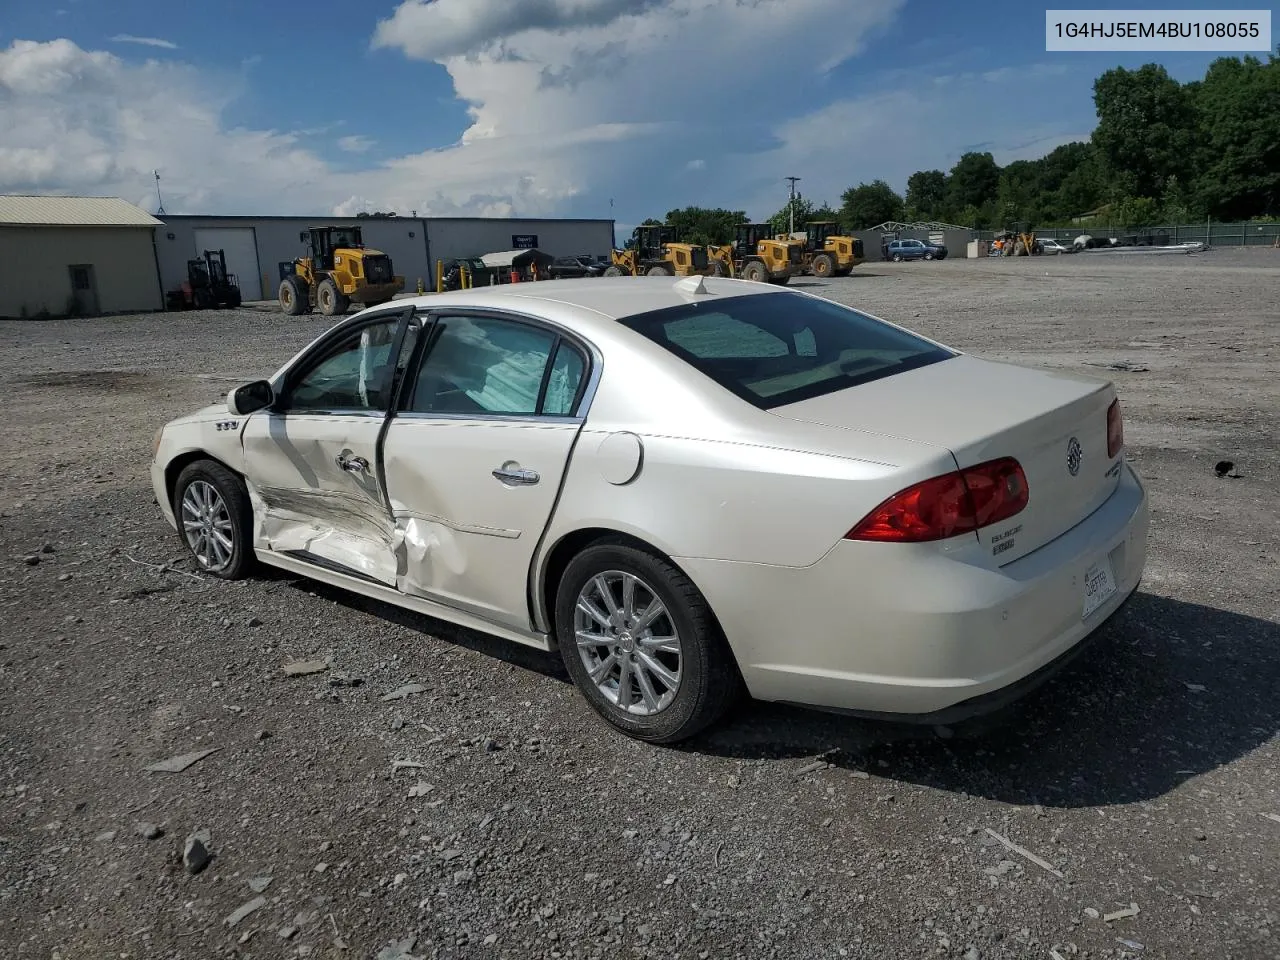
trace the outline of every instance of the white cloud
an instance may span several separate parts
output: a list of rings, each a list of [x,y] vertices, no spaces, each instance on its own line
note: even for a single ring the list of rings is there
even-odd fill
[[[168,40],[160,38],[138,36],[127,34],[118,34],[110,38],[110,42],[142,45],[171,50],[178,50],[178,45]]]
[[[567,32],[582,27],[604,27],[625,16],[642,14],[646,8],[656,5],[655,0],[508,0],[405,0],[394,11],[392,17],[379,23],[374,38],[375,46],[398,47],[414,58],[436,60],[468,55],[529,31]]]
[[[1000,110],[991,109],[992,83],[980,73],[958,74],[940,78],[944,81],[924,96],[907,84],[892,89],[838,100],[812,112],[783,122],[775,130],[779,144],[748,159],[745,165],[763,182],[775,171],[793,170],[804,177],[798,187],[809,199],[839,204],[841,191],[857,182],[884,179],[902,193],[908,176],[918,169],[949,169],[965,151],[990,151],[1000,165],[1041,156],[1062,144],[1090,136],[1074,123],[1055,122],[1044,118],[1069,115],[1067,105],[1076,94],[1074,88],[1062,89],[1058,70],[1030,68],[1018,74],[1022,81],[1014,89],[999,84]],[[784,184],[760,190],[750,201],[756,208],[772,211],[785,205]]]
[[[1071,133],[1043,123],[1061,78],[1032,71],[1020,84],[984,84],[980,73],[948,75],[935,87],[925,71],[911,70],[914,83],[888,83],[879,74],[869,78],[889,91],[852,96],[804,114],[834,95],[823,70],[854,56],[899,14],[905,0],[527,0],[408,0],[380,23],[366,25],[377,55],[441,62],[469,113],[469,125],[449,147],[374,162],[361,156],[374,145],[368,136],[315,130],[251,130],[232,123],[229,109],[253,79],[240,63],[219,74],[171,60],[137,63],[63,41],[15,41],[0,55],[0,190],[115,194],[153,208],[153,167],[161,172],[166,210],[172,212],[340,214],[375,209],[436,215],[602,216],[634,221],[694,202],[769,215],[784,203],[786,174],[802,175],[805,195],[837,202],[839,191],[856,180],[884,177],[898,186],[914,168],[950,165],[966,144],[990,141],[996,154],[1042,149]],[[334,143],[352,156],[340,165],[327,162],[315,150]],[[783,70],[772,69],[780,50],[805,50]],[[689,175],[714,169],[716,177]]]
[[[336,143],[340,149],[346,152],[355,153],[364,153],[371,149],[376,143],[367,136],[359,135],[342,136]]]
[[[85,51],[67,39],[42,43],[18,40],[0,51],[0,129],[7,131],[0,152],[0,189],[11,191],[114,194],[151,209],[155,203],[151,170],[158,167],[169,212],[323,212],[328,205],[302,199],[308,190],[326,182],[330,175],[325,165],[289,135],[224,127],[220,112],[240,91],[235,77],[210,76],[182,64],[152,61],[134,65],[105,52]]]

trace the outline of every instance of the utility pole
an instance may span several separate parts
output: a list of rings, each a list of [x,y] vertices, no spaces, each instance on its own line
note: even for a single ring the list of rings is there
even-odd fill
[[[788,206],[789,220],[789,233],[794,233],[794,207],[796,196],[795,184],[802,178],[791,176],[784,178],[790,181],[790,197]]]
[[[157,170],[153,169],[153,173],[157,193],[158,205],[157,214],[165,214],[160,189],[160,176]]]

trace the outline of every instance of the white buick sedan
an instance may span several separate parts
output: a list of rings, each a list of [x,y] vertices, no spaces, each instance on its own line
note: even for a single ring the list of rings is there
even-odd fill
[[[856,715],[942,724],[996,709],[1037,685],[1071,658],[1136,588],[1145,564],[1149,512],[1143,486],[1124,458],[1121,415],[1113,384],[979,360],[856,310],[802,292],[733,279],[553,280],[399,300],[343,319],[266,380],[237,387],[224,403],[167,423],[156,435],[152,480],[163,513],[205,572],[240,579],[259,562],[560,655],[581,693],[601,716],[628,735],[655,742],[680,741],[719,719],[738,693]]]

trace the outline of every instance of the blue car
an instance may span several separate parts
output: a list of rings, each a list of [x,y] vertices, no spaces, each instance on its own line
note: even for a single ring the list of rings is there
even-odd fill
[[[905,260],[924,260],[945,259],[947,252],[946,246],[928,244],[916,239],[902,239],[889,242],[884,249],[884,255],[885,259],[897,262]]]

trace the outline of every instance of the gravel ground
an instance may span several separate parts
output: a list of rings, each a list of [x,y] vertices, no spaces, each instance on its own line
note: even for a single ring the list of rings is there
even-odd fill
[[[989,357],[1116,378],[1126,407],[1129,454],[1150,487],[1154,514],[1147,580],[1092,655],[990,726],[946,738],[763,704],[747,704],[724,726],[678,749],[648,747],[607,731],[569,685],[557,659],[282,575],[229,584],[195,576],[155,506],[144,474],[156,425],[220,395],[229,381],[265,375],[320,331],[323,323],[261,310],[0,324],[0,387],[6,396],[0,484],[0,955],[20,958],[263,957],[1060,958],[1089,957],[1273,958],[1280,954],[1280,566],[1280,349],[1277,345],[1280,252],[1219,250],[1196,258],[1075,257],[863,265],[848,279],[797,283]],[[197,832],[213,860],[196,875],[182,865],[185,840]],[[215,750],[180,774],[143,770],[164,757]],[[331,661],[326,673],[286,677],[281,664],[306,657]],[[1213,464],[1230,458],[1240,476],[1217,478]],[[426,688],[397,701],[384,696],[411,682]]]

